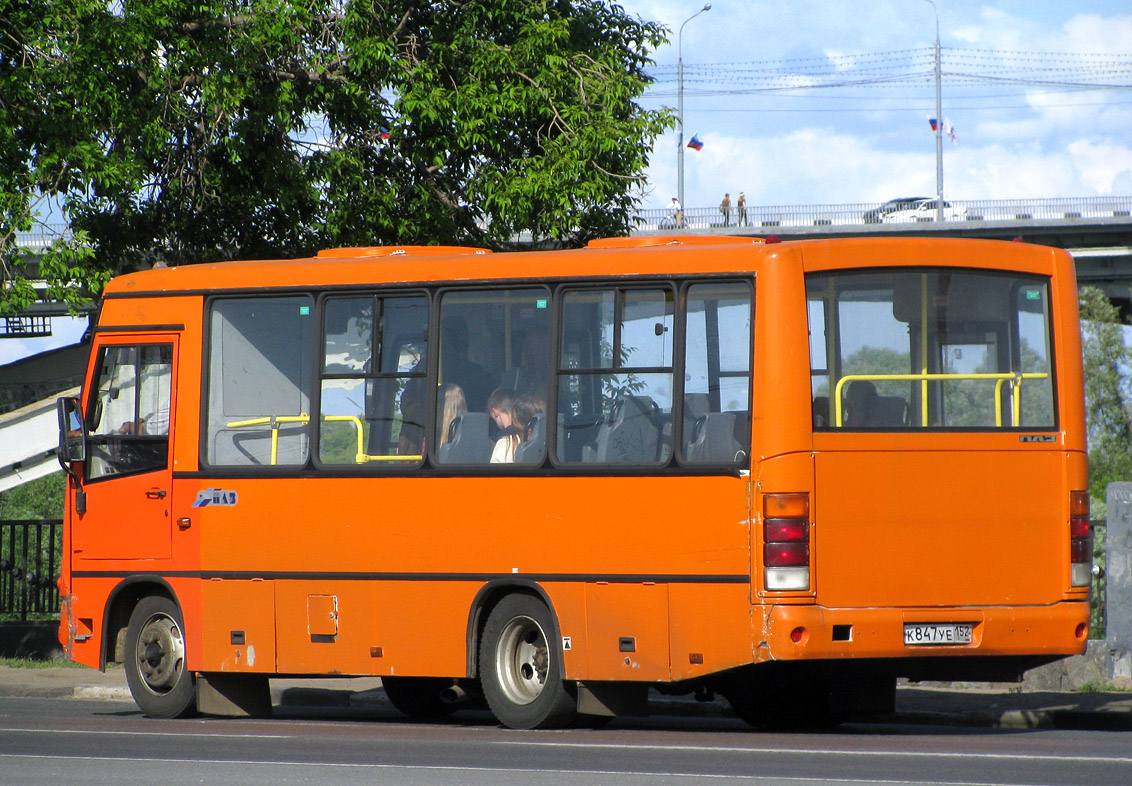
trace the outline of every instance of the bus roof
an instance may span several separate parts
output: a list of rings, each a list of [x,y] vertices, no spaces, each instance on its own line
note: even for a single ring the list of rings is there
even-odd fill
[[[488,249],[445,246],[394,246],[327,249],[314,257],[206,263],[148,270],[115,277],[106,287],[103,295],[163,294],[294,287],[429,283],[440,281],[534,280],[575,277],[753,272],[763,259],[773,256],[791,256],[799,248],[821,268],[923,264],[953,266],[1042,268],[1050,271],[1057,249],[1043,248],[1044,253],[1035,254],[1036,246],[1001,241],[941,238],[854,238],[789,241],[738,236],[646,236],[595,240],[582,249],[547,250],[494,254]],[[965,254],[947,256],[937,252],[963,244]],[[723,246],[739,253],[719,254]]]

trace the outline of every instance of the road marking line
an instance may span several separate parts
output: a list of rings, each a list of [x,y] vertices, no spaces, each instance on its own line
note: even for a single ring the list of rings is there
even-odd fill
[[[657,745],[626,743],[597,743],[494,741],[492,745],[502,745],[593,749],[623,749],[681,752],[775,754],[841,755],[845,756],[876,757],[891,756],[895,757],[946,758],[1075,762],[1132,763],[1132,757],[999,753],[904,751],[773,748],[755,748],[728,746]]]
[[[76,734],[138,736],[169,737],[185,737],[185,736],[238,739],[242,738],[257,739],[291,739],[294,735],[240,734],[216,733],[195,733],[191,731],[169,732],[125,731],[61,729],[0,728],[0,733],[30,733],[53,734]]]

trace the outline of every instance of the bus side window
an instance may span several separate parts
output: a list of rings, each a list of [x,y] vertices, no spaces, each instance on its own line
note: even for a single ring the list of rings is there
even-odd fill
[[[323,305],[323,352],[318,455],[321,463],[331,465],[368,465],[391,467],[417,466],[422,460],[427,406],[426,393],[428,301],[423,295],[384,297],[370,295],[358,297],[331,297]]]
[[[522,451],[522,463],[541,464],[546,449],[537,444],[543,432],[526,428],[511,408],[501,416],[502,428],[489,417],[489,400],[523,401],[526,420],[546,409],[548,371],[549,291],[541,287],[518,289],[493,289],[444,293],[440,308],[440,339],[435,431],[439,464],[490,464],[493,468],[513,463],[524,442],[531,441]],[[507,460],[491,462],[493,454]],[[497,445],[499,439],[509,440],[506,446]]]
[[[684,460],[691,463],[735,463],[745,459],[750,449],[750,384],[752,329],[751,318],[751,288],[746,282],[717,282],[691,285],[687,290],[684,408],[682,422],[682,447]]]
[[[569,291],[563,295],[558,381],[558,461],[567,463],[660,465],[668,460],[672,451],[673,378],[672,373],[674,294],[668,287],[588,289]]]
[[[206,399],[207,437],[205,445],[205,461],[212,466],[264,466],[305,464],[308,456],[311,383],[312,300],[308,295],[276,297],[220,299],[211,304],[209,358]]]

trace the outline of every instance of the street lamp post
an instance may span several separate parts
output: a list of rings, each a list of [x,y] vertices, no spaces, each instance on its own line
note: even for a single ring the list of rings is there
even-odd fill
[[[924,0],[931,4],[935,13],[936,31],[934,49],[935,112],[936,121],[935,125],[937,192],[937,221],[944,222],[943,191],[943,172],[942,145],[943,123],[941,95],[941,52],[938,9],[934,0]]]
[[[683,97],[682,33],[685,25],[700,14],[711,9],[710,3],[706,3],[703,7],[681,24],[678,33],[678,87],[677,138],[678,182],[677,195],[682,211],[684,208],[684,152]]]

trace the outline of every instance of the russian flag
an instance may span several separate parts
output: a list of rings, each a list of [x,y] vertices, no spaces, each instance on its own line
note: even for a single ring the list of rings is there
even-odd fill
[[[694,134],[690,141],[688,142],[687,147],[691,148],[698,151],[702,149],[703,143],[698,136],[698,134]]]
[[[929,123],[933,131],[937,131],[939,127],[939,123],[937,118],[929,118]]]

